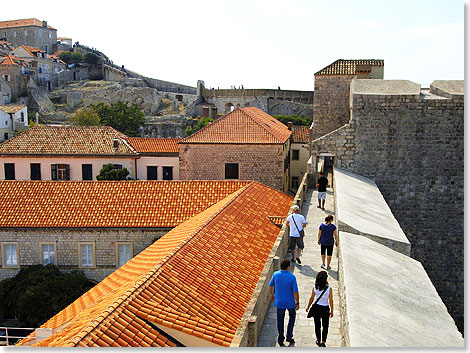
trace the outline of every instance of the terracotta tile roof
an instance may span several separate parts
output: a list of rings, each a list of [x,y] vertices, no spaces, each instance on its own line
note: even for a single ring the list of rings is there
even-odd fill
[[[128,138],[127,140],[130,144],[137,152],[142,153],[179,153],[179,147],[178,142],[182,140],[181,138]]]
[[[43,27],[43,22],[37,19],[33,18],[29,19],[24,19],[14,20],[4,21],[0,21],[0,29],[3,28],[23,27],[28,26],[32,26]],[[48,29],[54,29],[54,28],[48,25],[47,26]]]
[[[23,45],[19,47],[21,47],[27,51],[31,56],[38,57],[34,54],[38,52],[43,53],[47,53],[39,48],[28,46]]]
[[[356,65],[379,66],[384,66],[384,60],[380,59],[371,59],[353,60],[349,60],[339,59],[334,62],[321,70],[315,73],[315,75],[356,75]]]
[[[251,182],[243,188],[173,229],[41,326],[60,330],[36,345],[41,346],[167,346],[177,343],[169,331],[165,331],[170,335],[166,342],[160,332],[170,329],[180,331],[178,340],[187,346],[186,338],[196,337],[220,346],[229,346],[240,323],[268,256],[280,230],[268,220],[268,215],[286,216],[292,201],[291,197],[256,182]]]
[[[291,140],[295,143],[308,143],[309,141],[309,127],[307,126],[300,126],[294,125],[292,128],[292,136],[293,140]]]
[[[24,105],[0,105],[0,110],[8,114],[13,114],[22,109],[26,108],[26,106]]]
[[[242,108],[238,108],[213,122],[197,132],[181,141],[180,143],[199,143],[244,144],[283,144],[290,137],[291,133],[287,126],[280,122],[276,119],[258,108],[252,107],[246,107]]]
[[[13,55],[7,55],[5,56],[0,58],[0,65],[17,65],[21,66],[21,65],[25,66],[22,59],[19,58]]]
[[[0,181],[0,227],[31,227],[35,228],[54,227],[62,228],[77,227],[108,227],[169,228],[177,225],[249,183],[248,181]],[[23,211],[34,207],[34,213],[27,215]]]
[[[117,155],[122,154],[132,155],[136,154],[135,150],[125,141],[128,137],[111,127],[105,126],[35,126],[0,144],[0,154],[74,154],[90,154]],[[117,139],[120,141],[118,149],[113,148],[113,140]]]
[[[12,43],[2,40],[0,40],[0,45],[13,46]]]

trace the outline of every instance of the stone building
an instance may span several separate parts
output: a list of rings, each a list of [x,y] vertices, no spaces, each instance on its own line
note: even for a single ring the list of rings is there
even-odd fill
[[[296,193],[302,179],[304,175],[307,171],[307,163],[310,157],[310,151],[309,128],[308,126],[295,126],[288,126],[292,131],[292,135],[290,157],[290,185],[289,187],[291,192]]]
[[[6,41],[0,40],[0,56],[4,56],[9,54],[14,48],[12,44]]]
[[[82,269],[88,278],[100,281],[171,229],[246,186],[249,182],[229,181],[192,181],[188,182],[168,181],[72,181],[68,182],[52,181],[0,181],[0,276],[0,280],[15,276],[21,268],[31,265],[53,263],[61,270]]]
[[[278,238],[279,228],[269,220],[270,215],[285,219],[292,203],[292,198],[257,182],[246,182],[244,187],[229,194],[195,216],[180,224],[115,271],[109,276],[48,321],[42,326],[50,335],[42,340],[29,338],[21,340],[20,346],[65,347],[219,347],[229,347],[240,338],[240,328],[252,303],[253,296],[257,294],[257,284]],[[178,182],[182,184],[198,183],[202,185],[235,183],[221,181],[217,182]],[[193,197],[202,201],[209,193],[203,188],[199,188],[200,195]],[[246,210],[256,210],[248,218]],[[146,208],[152,214],[157,214],[153,209]]]
[[[47,21],[40,21],[34,18],[29,19],[24,19],[4,21],[0,21],[0,40],[6,41],[11,43],[16,47],[23,45],[36,47],[50,54],[51,54],[56,50],[57,44],[57,30],[47,24]]]
[[[13,55],[8,55],[0,58],[0,76],[5,83],[10,87],[10,90],[6,89],[5,90],[7,97],[1,97],[6,101],[14,101],[18,98],[27,95],[28,87],[35,74],[34,68],[30,68],[23,60]],[[2,96],[4,91],[2,87]]]
[[[350,105],[350,84],[353,79],[383,79],[384,69],[384,61],[371,59],[361,60],[349,60],[339,59],[321,70],[315,73],[315,87],[314,91],[315,97],[313,104],[312,140],[328,133],[348,123],[350,116],[349,103]]]
[[[333,156],[335,165],[349,171],[374,180],[411,243],[411,256],[421,262],[461,332],[463,332],[464,310],[464,124],[464,81],[434,81],[428,89],[424,89],[418,84],[408,81],[391,81],[354,79],[351,85],[351,118],[346,124],[326,135],[312,141],[312,166],[314,170],[321,155]]]
[[[225,179],[244,180],[255,180],[275,189],[288,193],[289,173],[289,156],[291,131],[283,124],[258,108],[250,107],[236,109],[188,137],[179,142],[180,176],[181,180],[221,180]]]
[[[7,140],[13,136],[13,135],[21,130],[28,128],[28,120],[27,107],[23,105],[0,105],[0,142]]]

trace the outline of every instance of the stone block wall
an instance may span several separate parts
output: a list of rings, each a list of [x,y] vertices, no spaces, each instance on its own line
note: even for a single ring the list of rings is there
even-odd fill
[[[284,191],[284,159],[288,152],[288,148],[283,148],[283,145],[264,145],[248,144],[244,145],[226,144],[182,144],[180,147],[179,157],[180,163],[180,180],[225,180],[225,163],[239,163],[239,180],[255,180],[280,191]]]
[[[419,95],[354,95],[351,122],[328,135],[312,142],[312,154],[314,158],[322,152],[334,153],[337,166],[374,180],[411,243],[411,256],[422,263],[459,329],[463,333],[464,293],[464,226],[464,95],[448,98]]]
[[[348,123],[350,116],[350,84],[355,75],[339,75],[329,76],[317,75],[315,78],[315,89],[314,93],[315,97],[313,107],[313,113],[312,138],[315,139],[324,135]]]
[[[31,265],[40,264],[40,242],[56,243],[56,263],[59,269],[66,271],[79,268],[78,247],[80,242],[91,242],[95,244],[96,268],[81,268],[89,279],[100,281],[116,269],[116,242],[131,242],[133,246],[133,257],[166,233],[169,229],[86,229],[41,229],[37,228],[19,229],[4,229],[0,230],[0,242],[17,242],[21,267]],[[12,277],[18,273],[20,269],[12,269],[0,268],[0,280]],[[0,266],[3,253],[3,248],[0,252]]]

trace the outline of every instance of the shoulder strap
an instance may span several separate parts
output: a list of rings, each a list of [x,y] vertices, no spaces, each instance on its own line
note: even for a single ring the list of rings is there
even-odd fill
[[[300,231],[295,221],[295,219],[294,214],[290,215],[292,216],[292,219],[295,225],[295,226],[299,233],[300,233]]]
[[[317,303],[321,298],[326,291],[329,287],[328,285],[323,291],[321,294],[313,304],[313,305],[317,304]]]

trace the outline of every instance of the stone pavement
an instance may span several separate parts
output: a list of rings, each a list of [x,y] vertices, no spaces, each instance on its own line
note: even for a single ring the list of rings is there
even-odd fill
[[[308,223],[305,229],[305,236],[304,240],[305,248],[301,257],[302,265],[291,263],[291,271],[296,276],[299,289],[300,303],[300,308],[297,312],[296,320],[294,331],[295,347],[317,347],[315,343],[316,340],[315,335],[313,318],[308,319],[305,309],[311,294],[317,273],[321,270],[321,264],[320,247],[317,243],[318,228],[328,214],[335,215],[334,210],[334,197],[332,189],[328,189],[325,210],[317,208],[318,203],[316,190],[308,189],[306,200],[302,208],[302,213],[305,217]],[[342,337],[338,287],[338,268],[337,249],[335,246],[334,250],[328,280],[329,284],[333,290],[334,302],[334,317],[330,319],[328,338],[326,343],[328,347],[342,347]],[[258,341],[258,347],[273,347],[278,346],[277,339],[276,309],[271,301],[271,303],[265,317]],[[287,326],[288,314],[286,310],[285,330]],[[290,251],[285,257],[289,259],[292,257]],[[336,217],[333,222],[336,226]]]

